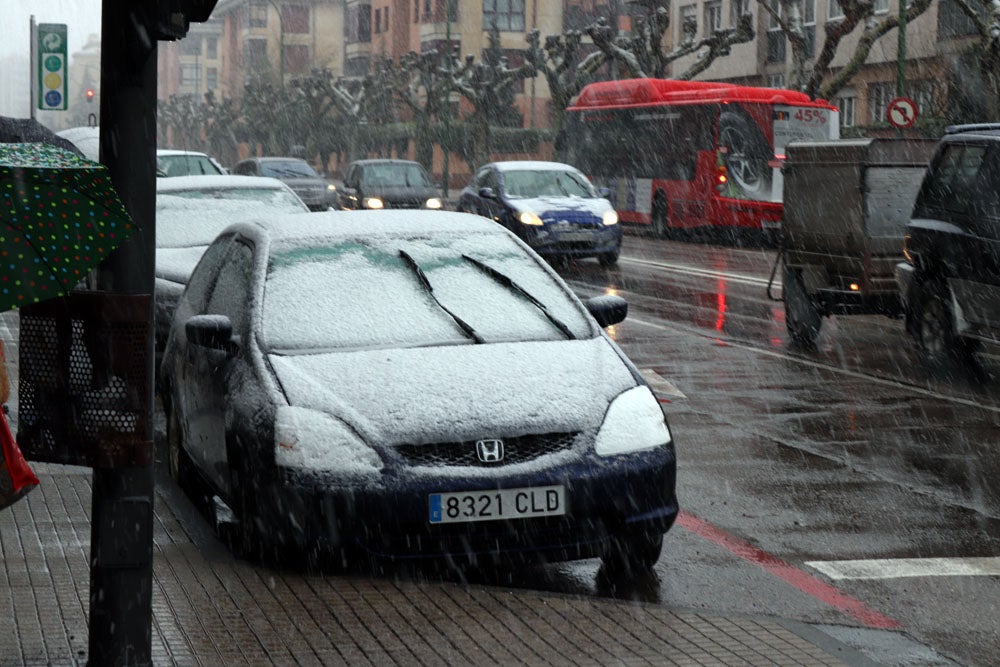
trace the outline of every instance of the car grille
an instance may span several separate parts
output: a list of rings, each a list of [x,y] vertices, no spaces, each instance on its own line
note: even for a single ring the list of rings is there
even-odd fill
[[[400,454],[406,462],[418,466],[446,467],[451,466],[496,466],[498,463],[483,463],[478,458],[476,440],[462,442],[400,445],[395,447],[396,452]],[[557,433],[502,438],[504,454],[501,465],[508,465],[530,461],[545,455],[571,449],[577,433]]]

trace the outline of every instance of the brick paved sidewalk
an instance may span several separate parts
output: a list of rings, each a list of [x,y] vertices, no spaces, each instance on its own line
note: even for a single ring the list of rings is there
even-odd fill
[[[233,558],[175,489],[166,484],[158,486],[155,513],[152,653],[155,665],[551,665],[775,665],[831,665],[867,663],[858,652],[830,640],[809,641],[807,627],[762,617],[725,617],[678,611],[659,605],[470,585],[372,577],[307,574],[257,567]],[[91,469],[35,463],[42,485],[0,516],[0,665],[83,665],[87,660]]]

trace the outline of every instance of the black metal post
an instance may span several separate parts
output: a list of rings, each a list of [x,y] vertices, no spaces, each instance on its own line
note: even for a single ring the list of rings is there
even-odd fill
[[[154,285],[157,49],[156,37],[150,35],[142,21],[136,21],[136,4],[130,0],[103,0],[100,117],[101,131],[100,160],[108,166],[114,186],[137,227],[128,240],[100,267],[97,286],[102,290],[131,294],[152,294]],[[152,576],[154,471],[152,461],[135,467],[95,468],[93,475],[89,644],[88,665],[151,665]],[[151,413],[153,402],[153,312],[150,306],[146,348],[149,367],[147,393]],[[152,444],[153,419],[150,413],[144,438]]]

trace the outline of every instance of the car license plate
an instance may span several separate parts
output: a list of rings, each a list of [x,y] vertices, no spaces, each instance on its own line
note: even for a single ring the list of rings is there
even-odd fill
[[[500,520],[549,516],[558,516],[566,514],[565,488],[561,485],[519,488],[432,494],[429,497],[429,519],[431,524]]]
[[[593,233],[588,231],[572,231],[570,232],[563,232],[558,237],[560,241],[569,242],[591,241],[593,238]]]

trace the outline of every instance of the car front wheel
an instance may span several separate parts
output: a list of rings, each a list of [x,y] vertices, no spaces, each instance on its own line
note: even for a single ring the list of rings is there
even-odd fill
[[[602,562],[605,573],[613,577],[630,576],[639,576],[650,572],[658,560],[662,552],[663,540],[663,534],[636,530],[629,530],[614,538],[603,555]]]
[[[974,344],[964,340],[955,332],[954,321],[948,290],[942,281],[934,281],[924,285],[921,291],[917,316],[917,342],[926,362],[931,365],[947,365],[957,362],[967,362],[974,350]]]
[[[608,251],[610,252],[601,253],[598,257],[599,264],[603,267],[608,268],[614,267],[618,262],[620,254],[620,250]]]

